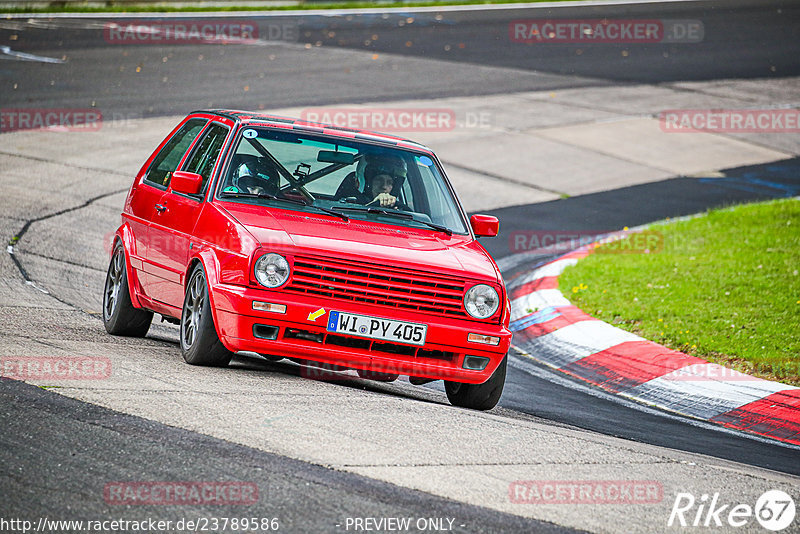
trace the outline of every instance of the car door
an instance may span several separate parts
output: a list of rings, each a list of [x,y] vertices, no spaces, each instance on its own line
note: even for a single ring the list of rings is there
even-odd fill
[[[137,257],[131,263],[136,268],[141,288],[147,298],[159,300],[158,290],[162,277],[163,268],[153,256],[159,257],[158,251],[162,244],[152,241],[152,233],[151,229],[156,212],[156,206],[168,189],[171,176],[183,160],[187,152],[208,123],[208,119],[200,118],[192,118],[184,123],[161,148],[148,167],[141,181],[132,194],[130,201],[131,218],[130,224],[135,237]]]
[[[152,281],[159,301],[175,308],[182,308],[184,293],[183,289],[185,272],[190,254],[191,236],[204,204],[204,199],[230,129],[226,126],[214,121],[205,130],[182,165],[181,170],[200,174],[203,179],[200,195],[192,195],[176,192],[170,187],[160,198],[156,205],[151,228],[151,242],[159,246],[151,248],[150,259],[160,268]]]

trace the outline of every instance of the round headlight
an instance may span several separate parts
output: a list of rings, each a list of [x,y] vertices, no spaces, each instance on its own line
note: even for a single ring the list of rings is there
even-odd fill
[[[499,305],[499,297],[497,291],[489,285],[482,284],[478,284],[469,289],[466,294],[464,300],[465,310],[473,317],[479,319],[485,319],[492,316],[497,310]]]
[[[290,272],[290,266],[287,260],[283,256],[273,253],[269,253],[261,256],[255,263],[254,272],[256,280],[262,285],[269,288],[275,288],[280,286],[288,280]]]

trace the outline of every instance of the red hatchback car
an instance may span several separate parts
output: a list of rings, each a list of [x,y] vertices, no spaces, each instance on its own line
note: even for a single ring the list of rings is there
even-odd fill
[[[395,137],[242,111],[201,111],[191,113],[170,133],[139,171],[126,200],[116,235],[104,291],[103,318],[108,333],[141,337],[147,333],[154,313],[180,326],[180,349],[188,364],[226,366],[236,351],[252,351],[274,360],[286,357],[304,365],[354,369],[364,378],[389,381],[403,374],[415,385],[443,378],[448,398],[454,405],[484,410],[494,407],[502,394],[510,342],[510,307],[500,270],[475,237],[497,235],[499,222],[493,217],[474,214],[468,221],[435,155],[423,145]]]

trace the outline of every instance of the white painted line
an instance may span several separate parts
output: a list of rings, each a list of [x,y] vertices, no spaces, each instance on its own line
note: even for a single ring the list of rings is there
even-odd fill
[[[619,344],[630,341],[644,341],[644,338],[620,329],[602,321],[596,320],[580,321],[560,329],[560,337],[566,342],[576,345],[594,348],[594,352],[599,352]]]
[[[532,281],[534,280],[552,276],[560,276],[567,267],[577,265],[578,259],[576,258],[568,258],[564,259],[560,259],[545,265],[535,271],[530,279],[525,281]]]
[[[715,380],[708,376],[710,364],[696,364],[685,370],[677,370],[649,381],[626,392],[627,396],[660,406],[673,411],[704,419],[709,419],[760,399],[777,392],[793,388],[789,385],[758,379]],[[712,373],[718,373],[721,369],[715,369]],[[692,379],[690,374],[697,378]]]
[[[523,343],[517,343],[526,351],[537,356],[537,358],[547,361],[557,369],[579,360],[628,341],[643,341],[643,338],[617,328],[598,320],[588,320],[574,323],[539,337]]]
[[[549,363],[523,351],[519,348],[512,345],[519,355],[518,357],[509,358],[509,365],[525,372],[530,375],[585,394],[649,414],[654,415],[704,429],[745,438],[759,442],[800,451],[800,446],[780,441],[754,434],[724,427],[718,424],[663,411],[663,408],[653,407],[650,403],[646,404],[624,395],[610,393],[576,378],[572,378],[553,368]]]
[[[53,58],[15,51],[7,46],[0,46],[0,53],[22,61],[34,61],[46,63],[55,63],[59,64],[66,62],[61,59]]]
[[[513,281],[511,288],[512,289],[546,277],[559,276],[569,266],[575,265],[579,259],[576,258],[569,258],[565,259],[559,259],[545,265]]]
[[[511,301],[511,320],[515,320],[543,308],[549,307],[566,306],[571,304],[558,289],[543,289]]]
[[[707,380],[737,384],[741,384],[746,390],[746,386],[751,385],[756,389],[761,390],[770,389],[763,384],[772,384],[781,387],[775,391],[780,391],[799,388],[786,384],[769,381],[750,375],[713,363],[698,363],[674,370],[669,373],[662,376],[663,380],[678,381],[690,381]]]

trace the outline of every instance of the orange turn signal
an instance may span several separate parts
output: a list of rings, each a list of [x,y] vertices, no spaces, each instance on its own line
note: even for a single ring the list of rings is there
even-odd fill
[[[282,304],[269,303],[257,301],[253,301],[252,308],[255,310],[278,313],[284,314],[286,311],[286,305]]]
[[[468,333],[468,340],[469,342],[485,344],[490,345],[498,345],[500,341],[499,337],[483,335],[474,333]]]

